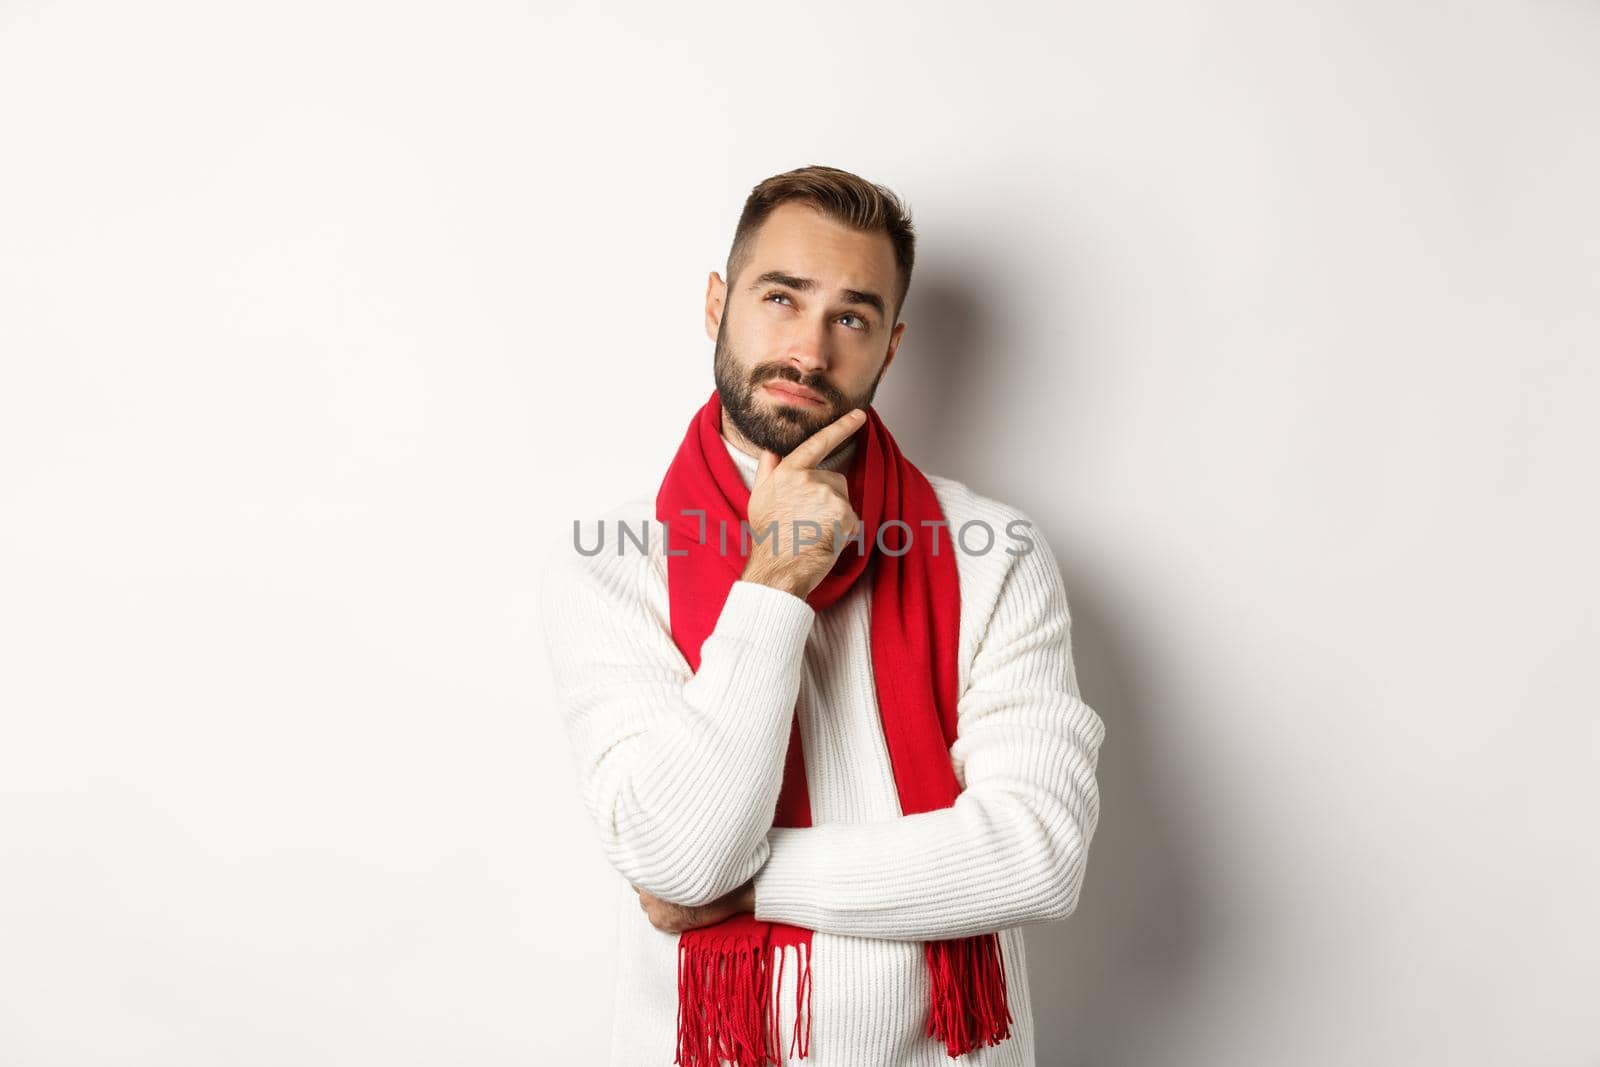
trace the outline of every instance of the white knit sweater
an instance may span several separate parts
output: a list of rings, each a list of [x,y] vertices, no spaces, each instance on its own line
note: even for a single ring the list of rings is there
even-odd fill
[[[950,753],[963,792],[950,808],[902,816],[878,712],[869,647],[870,569],[840,600],[819,613],[798,597],[763,585],[735,581],[694,674],[672,640],[663,541],[652,494],[579,525],[582,548],[601,552],[584,556],[567,535],[545,569],[542,605],[548,652],[586,803],[616,878],[620,950],[610,1067],[672,1067],[676,1051],[677,935],[651,926],[629,882],[673,903],[708,903],[755,876],[756,918],[812,928],[811,1046],[808,1067],[1033,1067],[1034,1031],[1021,926],[1065,919],[1076,906],[1099,810],[1095,770],[1104,723],[1080,697],[1071,653],[1069,608],[1057,563],[1039,529],[1006,526],[1027,516],[949,479],[928,475],[950,526],[939,531],[938,551],[957,551],[960,594],[958,738]],[[931,993],[920,942],[1000,930],[1013,1037],[955,1059],[924,1032]],[[799,715],[813,825],[804,829],[771,826],[793,714]],[[784,953],[782,1048],[790,1048],[796,981],[795,953]],[[748,486],[757,462],[725,442]],[[991,549],[981,525],[968,529],[963,551],[950,536],[975,519],[995,531]],[[855,445],[853,439],[821,464],[842,471]]]

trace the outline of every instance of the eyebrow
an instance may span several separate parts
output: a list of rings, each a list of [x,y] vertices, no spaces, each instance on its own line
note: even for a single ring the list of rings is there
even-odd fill
[[[779,270],[770,270],[757,277],[749,287],[750,291],[772,284],[781,285],[802,292],[813,292],[819,287],[813,279],[795,276]],[[886,316],[886,306],[882,297],[875,292],[850,289],[843,289],[839,291],[847,303],[874,308],[880,316]]]

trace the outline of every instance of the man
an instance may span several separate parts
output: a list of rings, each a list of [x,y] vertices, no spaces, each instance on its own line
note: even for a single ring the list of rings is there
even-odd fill
[[[1022,926],[1065,919],[1075,908],[1098,815],[1097,759],[1105,725],[1078,694],[1065,590],[1052,552],[1023,512],[909,464],[870,404],[902,338],[914,247],[912,226],[895,194],[845,171],[814,165],[766,179],[747,198],[723,278],[711,273],[704,302],[716,389],[695,416],[656,494],[628,502],[563,543],[545,576],[543,608],[548,647],[585,798],[611,865],[624,877],[616,1015],[609,1062],[617,1067],[804,1061],[814,1067],[1033,1066],[1035,1055]],[[561,1062],[589,1062],[574,1046]]]

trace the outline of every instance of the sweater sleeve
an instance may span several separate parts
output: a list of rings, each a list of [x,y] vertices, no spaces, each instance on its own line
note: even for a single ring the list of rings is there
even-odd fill
[[[1035,528],[1035,548],[1012,559],[958,704],[958,735],[950,754],[963,790],[951,807],[868,823],[830,823],[804,828],[773,827],[768,831],[769,857],[755,877],[755,917],[842,935],[899,940],[947,939],[1062,919],[1075,910],[1100,806],[1095,771],[1105,729],[1101,718],[1080,698],[1071,655],[1070,619],[1064,586],[1053,554]]]
[[[607,861],[632,884],[670,902],[691,905],[709,902],[746,882],[765,859],[802,670],[804,647],[816,612],[807,602],[786,592],[743,580],[734,582],[713,630],[702,644],[700,670],[693,672],[672,638],[663,598],[650,595],[662,576],[644,555],[584,558],[569,546],[544,570],[540,606],[548,656],[586,807],[597,828]]]

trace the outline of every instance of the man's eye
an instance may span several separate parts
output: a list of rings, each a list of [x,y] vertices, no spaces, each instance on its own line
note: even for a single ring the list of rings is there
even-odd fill
[[[768,293],[762,298],[764,302],[770,302],[776,300],[782,301],[787,304],[791,302],[787,294],[780,291],[774,291]],[[848,313],[838,317],[842,319],[854,319],[860,324],[852,329],[864,330],[870,325],[864,317],[852,313]]]

